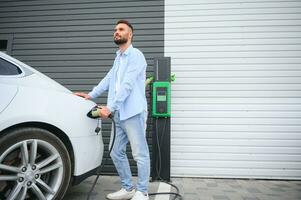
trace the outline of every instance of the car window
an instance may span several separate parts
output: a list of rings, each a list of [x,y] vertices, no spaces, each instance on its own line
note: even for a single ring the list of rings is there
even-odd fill
[[[0,75],[18,75],[22,73],[21,69],[15,65],[1,58],[0,59]]]

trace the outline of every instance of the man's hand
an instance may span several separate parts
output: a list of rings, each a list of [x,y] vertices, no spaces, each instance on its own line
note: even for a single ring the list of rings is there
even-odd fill
[[[85,100],[91,99],[91,95],[90,97],[88,94],[81,92],[77,92],[73,93],[73,94],[81,97],[87,99]]]
[[[99,110],[101,118],[105,118],[104,119],[108,118],[111,113],[111,111],[109,110],[107,106],[99,106],[100,110]]]

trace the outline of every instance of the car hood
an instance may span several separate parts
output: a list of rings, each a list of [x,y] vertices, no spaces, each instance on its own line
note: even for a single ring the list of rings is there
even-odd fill
[[[15,76],[0,76],[0,83],[18,86],[21,86],[37,88],[64,92],[71,93],[71,91],[66,88],[50,78],[42,73],[38,71],[26,64],[10,56],[0,52],[0,56],[4,58],[10,62],[20,67],[22,71],[22,74]]]
[[[44,75],[40,73],[34,73],[34,74],[24,77],[22,81],[21,82],[22,85],[25,86],[33,87],[37,88],[50,90],[64,92],[71,93],[71,91],[66,88],[55,81]]]
[[[6,84],[10,85],[21,86],[36,88],[48,90],[64,92],[71,93],[71,91],[66,88],[55,81],[44,75],[40,73],[34,73],[32,74],[27,76],[21,77],[16,77],[12,78],[2,77],[0,79],[0,83]]]

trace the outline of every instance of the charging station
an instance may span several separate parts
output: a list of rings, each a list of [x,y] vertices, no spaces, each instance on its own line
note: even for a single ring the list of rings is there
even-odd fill
[[[170,67],[170,57],[162,57],[160,58],[154,58],[154,78],[153,82],[151,86],[152,98],[151,97],[152,105],[152,116],[153,118],[152,123],[153,127],[152,140],[152,166],[151,172],[152,180],[161,180],[170,181],[170,131],[171,101],[171,91],[170,84],[171,80]]]

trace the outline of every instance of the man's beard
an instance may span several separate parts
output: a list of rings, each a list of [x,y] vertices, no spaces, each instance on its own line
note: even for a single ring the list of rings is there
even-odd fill
[[[124,44],[128,42],[128,39],[126,38],[122,38],[118,39],[114,39],[115,44],[118,45]]]

